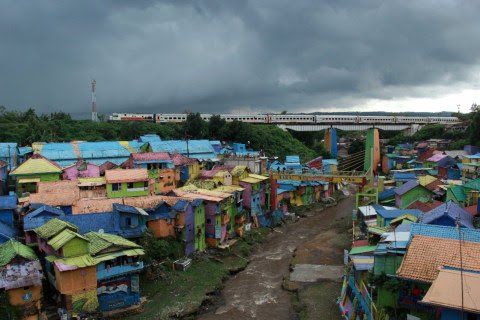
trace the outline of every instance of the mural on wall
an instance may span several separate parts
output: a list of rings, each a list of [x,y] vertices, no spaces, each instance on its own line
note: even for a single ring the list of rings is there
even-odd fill
[[[97,297],[97,291],[94,289],[89,291],[78,294],[72,296],[72,299],[73,311],[81,313],[82,312],[94,312],[99,306],[98,300]]]

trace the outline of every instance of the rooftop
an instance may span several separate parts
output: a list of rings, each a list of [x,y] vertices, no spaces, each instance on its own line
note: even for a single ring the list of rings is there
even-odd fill
[[[430,283],[435,280],[439,272],[440,267],[449,266],[447,267],[460,268],[461,264],[459,250],[459,241],[450,239],[438,238],[416,235],[412,239],[404,258],[397,272],[398,277],[410,280]],[[464,241],[462,244],[462,264],[464,269],[474,271],[480,272],[480,243]]]
[[[17,241],[12,239],[0,245],[0,268],[10,263],[15,257],[19,256],[27,260],[36,260],[38,259],[33,249]]]
[[[148,173],[147,169],[116,169],[114,170],[109,170],[105,171],[105,178],[107,183],[124,183],[131,182],[148,181]]]

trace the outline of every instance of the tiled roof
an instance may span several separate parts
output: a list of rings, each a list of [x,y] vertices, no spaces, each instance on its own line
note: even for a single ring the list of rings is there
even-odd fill
[[[43,225],[39,227],[34,229],[34,230],[38,235],[41,238],[45,239],[49,239],[55,236],[65,229],[68,229],[77,232],[78,228],[74,225],[68,222],[63,221],[56,218],[49,220],[48,222]]]
[[[442,217],[445,216],[449,217],[454,223],[458,220],[461,226],[469,228],[474,228],[473,223],[473,217],[469,213],[452,201],[449,201],[428,212],[423,214],[419,221],[420,222],[429,224]]]
[[[83,198],[78,200],[72,207],[72,212],[75,214],[96,213],[97,212],[111,212],[113,209],[113,203],[122,203],[124,199],[120,198],[114,198],[110,199],[105,197],[103,198]]]
[[[134,153],[131,155],[133,160],[136,161],[141,162],[162,161],[172,161],[170,154],[166,152],[149,152],[145,153]]]
[[[129,182],[148,181],[148,171],[145,169],[124,169],[126,170],[118,169],[113,170],[108,170],[105,172],[105,176],[107,183],[122,183]]]
[[[464,241],[475,242],[480,242],[480,230],[475,229],[463,228],[458,228],[450,226],[435,225],[419,223],[412,223],[410,229],[411,238],[416,235],[420,235],[439,238],[452,239],[457,240],[461,237]]]
[[[20,165],[12,172],[10,174],[14,176],[17,175],[44,174],[42,173],[61,173],[62,171],[61,167],[49,160],[43,157],[37,155],[36,157],[32,157],[27,160]]]
[[[77,181],[65,180],[50,182],[37,182],[37,193],[30,194],[29,199],[30,203],[40,203],[52,206],[70,206],[80,198],[80,195],[78,186]]]
[[[17,205],[17,201],[18,199],[16,195],[8,195],[6,196],[0,196],[0,210],[9,209],[16,209]]]
[[[19,256],[27,260],[36,260],[38,259],[33,249],[15,240],[10,240],[0,245],[0,268],[8,264],[17,256]]]
[[[395,189],[395,194],[400,196],[403,195],[409,191],[420,185],[417,180],[411,180],[407,182],[406,182],[401,186]]]
[[[241,175],[246,169],[247,171],[247,166],[237,165],[231,171],[231,175],[235,177],[237,177]]]
[[[443,266],[458,268],[462,265],[464,269],[474,271],[480,272],[480,243],[470,242],[462,242],[462,261],[460,258],[459,241],[450,239],[436,238],[419,235],[413,236],[413,238],[402,262],[397,272],[397,276],[401,278],[417,281],[432,283],[435,280],[439,272],[439,268]]]

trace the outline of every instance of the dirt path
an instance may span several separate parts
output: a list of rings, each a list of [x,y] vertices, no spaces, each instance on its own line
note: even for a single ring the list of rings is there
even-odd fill
[[[291,319],[295,317],[295,312],[292,305],[292,294],[282,288],[283,279],[289,275],[289,267],[291,263],[330,264],[342,264],[343,249],[333,245],[338,237],[344,239],[349,236],[335,231],[345,218],[350,216],[353,204],[353,198],[343,199],[338,205],[320,212],[316,212],[311,216],[274,230],[268,237],[266,241],[257,248],[251,257],[251,261],[245,270],[234,276],[225,282],[222,292],[223,305],[216,307],[204,314],[199,315],[197,319],[205,320],[232,319]],[[329,235],[328,239],[320,239],[322,234]],[[292,260],[295,251],[295,256]]]

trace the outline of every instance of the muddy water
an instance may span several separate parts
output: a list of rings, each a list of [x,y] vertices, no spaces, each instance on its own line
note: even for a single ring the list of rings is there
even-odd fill
[[[320,212],[316,212],[311,216],[277,229],[270,234],[265,242],[260,245],[250,257],[251,261],[245,270],[237,274],[225,282],[221,295],[221,305],[215,306],[205,314],[199,315],[197,319],[208,320],[226,319],[230,320],[251,319],[294,319],[295,315],[291,302],[291,293],[282,289],[283,278],[288,276],[293,253],[297,247],[302,248],[310,246],[313,239],[325,232],[332,232],[332,222],[340,218],[350,216],[353,206],[353,197],[341,200],[338,205]],[[341,261],[341,250],[337,250],[331,260],[337,262]],[[321,261],[313,257],[304,257],[314,259],[316,263],[322,263],[331,264],[326,261]],[[330,244],[324,243],[325,250],[329,251]],[[322,244],[317,244],[317,249],[323,250]]]

